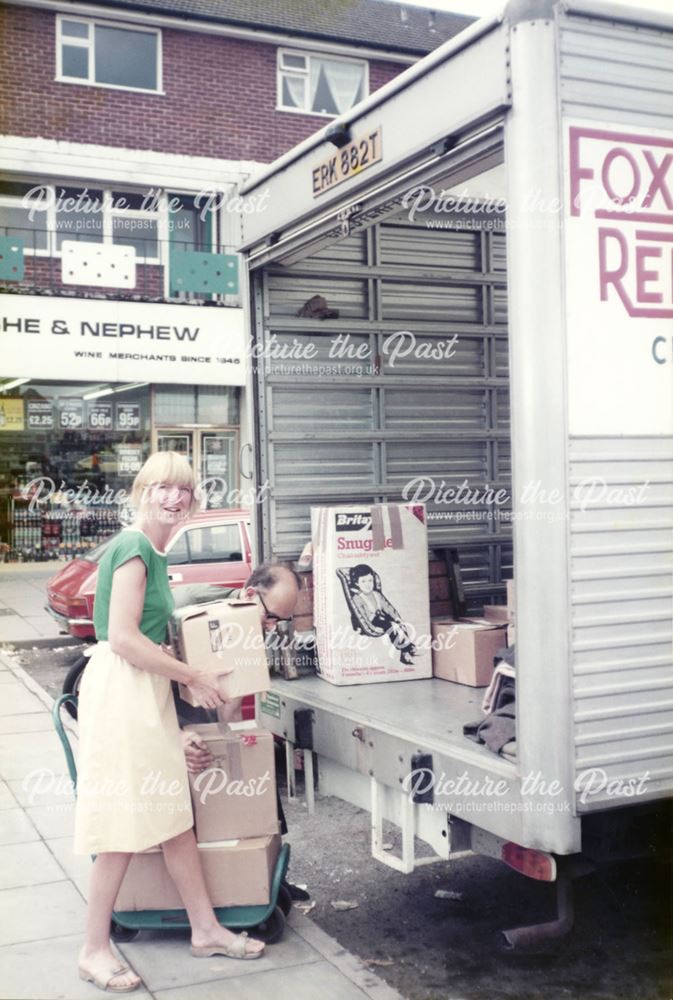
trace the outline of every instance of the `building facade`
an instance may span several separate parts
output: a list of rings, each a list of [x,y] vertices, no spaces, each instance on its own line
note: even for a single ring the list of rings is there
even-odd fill
[[[240,418],[248,363],[237,254],[243,212],[264,212],[264,193],[244,201],[237,188],[261,167],[380,87],[471,20],[374,0],[326,4],[313,0],[290,0],[283,5],[227,0],[141,0],[119,3],[22,0],[0,7],[0,335],[3,361],[0,388],[0,547],[6,558],[47,558],[84,552],[116,528],[120,497],[151,450],[168,447],[188,454],[204,484],[208,506],[244,506],[251,471],[247,429]]]

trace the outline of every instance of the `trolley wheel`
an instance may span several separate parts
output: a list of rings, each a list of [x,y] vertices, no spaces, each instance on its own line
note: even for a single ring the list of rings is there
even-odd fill
[[[113,919],[110,926],[110,935],[115,942],[123,943],[133,941],[138,935],[140,931],[136,928],[127,928],[120,925]]]
[[[88,663],[89,657],[82,653],[74,662],[70,668],[64,680],[63,684],[62,693],[67,694],[79,695],[79,689],[84,670]],[[77,707],[71,702],[66,702],[64,707],[73,719],[77,720]]]
[[[281,883],[278,893],[278,906],[286,917],[288,916],[291,910],[293,903],[292,897],[288,888]]]
[[[251,935],[263,941],[268,944],[276,943],[282,936],[285,926],[285,915],[280,907],[277,905],[265,922],[264,921],[251,929]]]

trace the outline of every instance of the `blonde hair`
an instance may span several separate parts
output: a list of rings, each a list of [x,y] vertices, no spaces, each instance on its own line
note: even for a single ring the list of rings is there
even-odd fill
[[[193,492],[192,500],[189,511],[189,515],[193,514],[200,508],[201,498],[196,478],[191,465],[185,456],[175,451],[161,451],[152,453],[144,463],[134,480],[131,491],[131,502],[136,509],[140,509],[143,504],[147,499],[146,491],[150,486],[162,483],[180,486],[188,486]]]

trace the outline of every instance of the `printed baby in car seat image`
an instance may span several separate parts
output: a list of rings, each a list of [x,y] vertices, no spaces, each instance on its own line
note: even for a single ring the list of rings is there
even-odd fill
[[[345,598],[349,608],[353,629],[361,634],[373,637],[385,635],[396,650],[400,651],[400,661],[404,664],[412,664],[416,648],[411,640],[408,630],[399,613],[382,592],[380,576],[368,564],[359,564],[348,569],[337,570],[337,575],[342,585]]]

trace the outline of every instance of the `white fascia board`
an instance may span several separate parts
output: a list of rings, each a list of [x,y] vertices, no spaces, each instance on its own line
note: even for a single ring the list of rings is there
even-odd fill
[[[85,3],[68,3],[64,10],[64,4],[50,0],[12,0],[13,5],[51,10],[74,18],[81,17],[96,18],[100,20],[115,20],[133,24],[202,33],[280,46],[305,49],[312,52],[352,56],[410,65],[422,58],[423,54],[407,55],[362,45],[333,42],[269,30],[256,29],[157,14],[122,9],[93,6]]]
[[[265,165],[254,161],[243,161],[166,153],[148,150],[138,150],[30,137],[5,135],[0,137],[0,171],[64,179],[107,181],[137,185],[150,183],[167,188],[180,187],[211,190],[225,190],[260,172]]]

